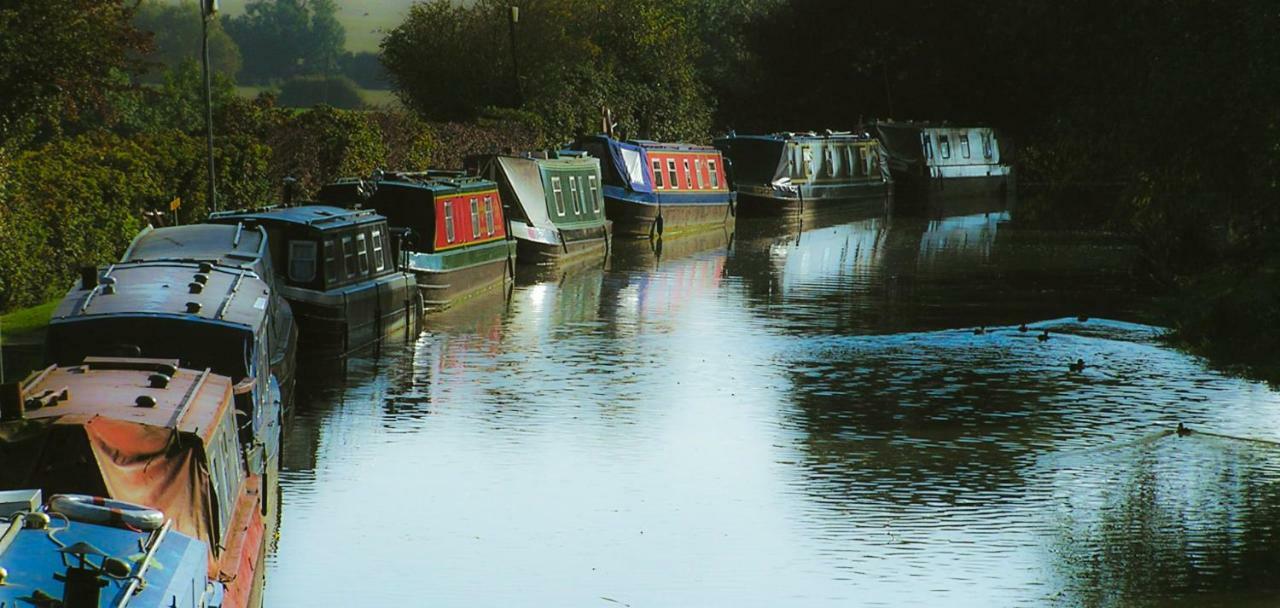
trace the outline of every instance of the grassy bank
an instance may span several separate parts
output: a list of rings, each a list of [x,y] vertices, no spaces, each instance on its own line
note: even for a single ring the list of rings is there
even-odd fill
[[[39,333],[47,327],[52,314],[60,299],[55,299],[36,306],[16,310],[0,316],[0,343],[17,343],[28,342],[38,337]]]

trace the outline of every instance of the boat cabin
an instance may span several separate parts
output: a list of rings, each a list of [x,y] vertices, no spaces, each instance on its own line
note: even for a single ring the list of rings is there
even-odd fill
[[[593,251],[601,255],[607,246],[610,224],[605,216],[600,160],[580,151],[540,152],[517,155],[486,155],[469,158],[468,162],[476,173],[497,183],[513,236],[518,242],[518,262],[534,264],[561,261],[576,255]]]
[[[247,597],[265,543],[263,515],[266,503],[262,473],[246,466],[232,379],[212,371],[181,368],[177,359],[89,358],[74,366],[50,366],[15,386],[8,385],[0,416],[0,460],[0,489],[38,488],[47,495],[82,495],[121,501],[159,512],[123,510],[123,515],[101,520],[137,528],[170,519],[174,530],[203,542],[208,550],[207,573],[210,580],[230,581],[224,606],[241,606]],[[70,519],[93,519],[96,504],[68,505]],[[127,562],[139,549],[135,544],[126,554],[112,556]]]
[[[735,197],[729,178],[729,167],[720,150],[713,147],[682,143],[671,143],[642,140],[621,141],[605,135],[578,138],[572,146],[602,160],[604,194],[608,215],[620,233],[638,236],[690,227],[722,224],[731,218]]]
[[[769,212],[791,207],[795,202],[826,203],[888,196],[892,182],[880,140],[866,133],[826,132],[795,133],[787,132],[762,135],[740,135],[732,133],[713,142],[734,165],[734,181],[745,211]]]
[[[132,242],[121,259],[121,263],[140,262],[181,261],[198,263],[207,262],[219,266],[248,269],[271,286],[269,313],[269,321],[272,372],[280,384],[285,404],[291,403],[291,394],[295,376],[294,365],[297,343],[297,330],[291,308],[281,291],[268,248],[267,231],[261,227],[247,227],[240,222],[234,225],[198,224],[144,229]]]
[[[385,217],[370,210],[353,210],[321,205],[217,213],[211,216],[210,222],[263,228],[268,235],[268,247],[284,296],[291,304],[300,327],[302,341],[325,349],[337,345],[345,352],[363,347],[401,329],[408,330],[414,323],[413,277],[398,270],[398,244],[389,230]]]
[[[987,127],[971,127],[909,122],[883,122],[876,125],[877,131],[884,142],[889,156],[889,166],[896,180],[913,189],[924,189],[925,193],[950,189],[974,194],[993,193],[1003,190],[1012,174],[1011,165],[1003,158],[1000,138],[994,129]]]
[[[46,357],[49,363],[67,366],[77,365],[87,357],[140,357],[178,360],[183,368],[209,369],[236,382],[236,407],[249,416],[242,441],[259,441],[270,453],[257,453],[256,471],[265,468],[264,460],[278,449],[281,409],[278,385],[270,373],[271,333],[267,331],[272,304],[269,285],[248,269],[229,268],[206,262],[137,262],[111,265],[100,271],[89,270],[56,307],[48,327]]]

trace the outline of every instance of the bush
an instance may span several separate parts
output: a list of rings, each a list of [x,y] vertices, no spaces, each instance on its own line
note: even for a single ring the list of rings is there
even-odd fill
[[[349,78],[342,76],[307,76],[294,78],[285,82],[281,89],[279,104],[289,107],[309,107],[324,105],[345,109],[356,109],[365,105],[358,86]]]

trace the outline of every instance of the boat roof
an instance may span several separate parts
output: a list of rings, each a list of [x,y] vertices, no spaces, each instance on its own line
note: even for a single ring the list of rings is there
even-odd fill
[[[291,207],[271,207],[254,210],[229,211],[210,214],[210,220],[221,223],[240,221],[255,223],[289,224],[312,227],[322,231],[386,221],[384,217],[371,210],[365,209],[347,209],[325,205],[303,205]]]
[[[744,135],[731,132],[723,138],[717,138],[717,141],[745,140],[766,141],[777,142],[782,141],[819,139],[824,140],[835,140],[868,141],[876,138],[866,133],[840,132],[827,130],[822,132],[778,132],[767,134],[752,134]]]
[[[200,262],[205,261],[228,266],[250,266],[266,255],[267,237],[265,230],[260,227],[249,228],[238,222],[233,224],[198,224],[146,229],[135,238],[122,258],[122,262],[169,260],[178,260]]]
[[[663,142],[641,139],[618,140],[603,134],[598,134],[584,139],[609,140],[643,148],[647,150],[682,151],[697,152],[719,152],[715,147],[697,144],[677,142]]]
[[[232,380],[207,370],[201,371],[180,368],[178,360],[134,358],[89,357],[79,366],[51,366],[33,374],[22,382],[22,399],[27,403],[23,418],[30,420],[52,419],[58,424],[82,424],[95,416],[154,427],[166,428],[198,436],[207,443],[232,402]]]
[[[250,270],[182,261],[116,263],[99,271],[98,284],[86,290],[78,283],[57,306],[52,317],[52,323],[75,321],[93,317],[130,316],[175,317],[246,326],[256,333],[266,322],[270,286]]]
[[[435,195],[452,193],[494,190],[497,186],[496,182],[474,175],[468,175],[459,171],[426,170],[414,172],[392,171],[383,172],[375,176],[375,182],[378,188],[389,186],[395,187],[416,188],[430,191]]]

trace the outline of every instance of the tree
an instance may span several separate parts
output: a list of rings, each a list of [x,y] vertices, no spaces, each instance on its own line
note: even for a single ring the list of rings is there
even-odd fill
[[[365,105],[357,85],[350,79],[343,76],[304,76],[291,79],[283,84],[279,97],[279,103],[286,107],[310,107],[318,105],[326,105],[342,109],[356,109]]]
[[[253,0],[246,7],[244,15],[227,19],[226,28],[245,56],[254,58],[241,71],[241,80],[246,83],[263,84],[300,75],[333,73],[337,69],[339,60],[344,53],[345,31],[337,19],[337,7],[333,0]]]
[[[177,4],[156,0],[147,0],[140,4],[134,19],[135,26],[140,30],[151,32],[154,37],[154,49],[146,59],[160,64],[161,68],[176,68],[185,62],[200,61],[202,27],[200,6],[193,0],[182,0]],[[242,60],[239,48],[224,29],[220,18],[211,21],[209,32],[210,65],[213,71],[233,79],[241,68]],[[151,70],[150,74],[155,81],[162,71]]]
[[[104,111],[108,92],[129,86],[129,80],[117,77],[122,72],[137,72],[136,56],[149,50],[149,36],[132,26],[133,8],[120,1],[88,0],[0,0],[0,92],[0,147],[16,148],[27,144],[42,132],[56,132],[64,119],[77,117],[87,111]]]
[[[534,0],[522,3],[516,41],[521,73],[520,88],[527,108],[542,117],[550,141],[559,141],[580,133],[598,131],[601,107],[611,107],[623,131],[638,138],[699,139],[709,135],[712,103],[696,71],[701,45],[681,3],[651,0],[620,3],[601,0]],[[390,32],[382,44],[382,58],[394,87],[404,103],[428,118],[440,120],[472,120],[488,107],[513,105],[515,99],[510,46],[507,35],[509,2],[498,0],[479,0],[469,6],[455,6],[446,0],[413,5],[405,22]]]

